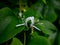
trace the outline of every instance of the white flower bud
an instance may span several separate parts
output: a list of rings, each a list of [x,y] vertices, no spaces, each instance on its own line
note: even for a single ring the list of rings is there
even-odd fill
[[[20,11],[19,16],[22,17],[22,12],[21,13]]]

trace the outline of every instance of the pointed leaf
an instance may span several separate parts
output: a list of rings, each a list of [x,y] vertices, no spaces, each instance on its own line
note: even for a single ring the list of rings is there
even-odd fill
[[[19,39],[15,38],[13,38],[11,45],[23,45],[21,41]]]

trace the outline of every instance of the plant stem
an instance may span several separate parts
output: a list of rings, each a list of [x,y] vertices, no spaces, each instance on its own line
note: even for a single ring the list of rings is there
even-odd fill
[[[26,45],[26,32],[24,32],[24,45]]]
[[[31,34],[33,34],[34,30],[33,26],[32,28],[31,26]]]

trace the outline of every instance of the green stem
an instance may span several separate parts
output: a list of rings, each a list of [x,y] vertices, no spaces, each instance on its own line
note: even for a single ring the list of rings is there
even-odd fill
[[[34,30],[33,26],[32,28],[31,26],[31,34],[33,34]]]
[[[24,45],[26,45],[26,32],[24,32]]]

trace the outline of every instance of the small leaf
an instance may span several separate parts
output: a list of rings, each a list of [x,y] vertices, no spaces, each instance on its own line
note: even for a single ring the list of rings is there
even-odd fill
[[[12,43],[9,45],[23,45],[21,41],[19,39],[15,38],[13,38]]]

